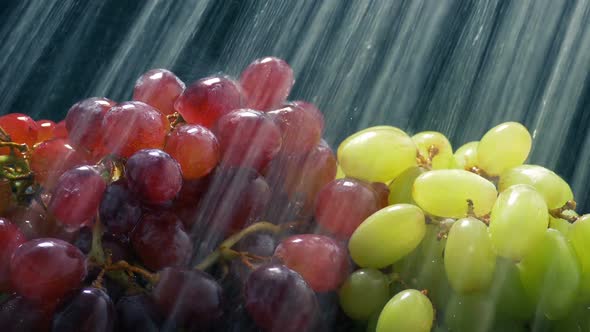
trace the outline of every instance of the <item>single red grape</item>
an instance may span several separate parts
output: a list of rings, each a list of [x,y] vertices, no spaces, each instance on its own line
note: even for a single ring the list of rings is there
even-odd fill
[[[34,173],[36,181],[43,185],[45,189],[49,189],[53,187],[60,176],[66,171],[77,166],[83,165],[88,162],[88,158],[86,154],[77,150],[71,146],[67,140],[61,139],[53,139],[42,142],[36,145],[31,154],[30,163],[31,168]]]
[[[176,161],[168,154],[162,150],[152,149],[145,149],[137,152],[128,159],[126,166],[126,175],[130,190],[148,203],[159,204],[172,200],[178,193],[182,186],[182,175],[180,167]]]
[[[49,120],[40,120],[36,122],[39,128],[37,140],[37,142],[42,142],[54,138],[54,132],[56,124],[53,121]]]
[[[60,138],[67,139],[68,137],[68,133],[65,120],[62,120],[55,125],[54,132],[54,137],[56,138]]]
[[[176,101],[175,108],[189,124],[199,124],[209,128],[222,116],[236,109],[243,107],[244,101],[241,88],[239,84],[227,76],[214,76],[201,79],[195,82],[183,91]]]
[[[289,65],[283,60],[275,57],[265,57],[254,61],[242,72],[240,81],[247,99],[247,107],[258,110],[265,111],[275,109],[285,102],[289,94],[294,83],[294,76],[293,71]]]
[[[6,179],[0,179],[0,215],[4,215],[12,206],[15,201],[12,189],[12,186],[10,181]]]
[[[37,139],[39,128],[38,124],[30,117],[24,114],[16,113],[11,113],[0,117],[0,126],[10,137],[13,142],[21,144],[27,144],[31,149],[37,141]],[[9,148],[0,148],[0,154],[4,155],[10,152]]]
[[[300,101],[293,101],[286,104],[286,106],[293,105],[291,106],[296,106],[302,108],[315,117],[316,121],[316,122],[320,124],[321,129],[322,133],[325,127],[325,120],[323,115],[321,111],[314,104],[304,101],[298,100]]]
[[[265,167],[270,160],[278,153],[281,147],[281,134],[279,128],[267,114],[249,109],[237,110],[225,115],[219,119],[214,128],[214,132],[219,140],[222,153],[221,159],[223,164],[227,166],[249,167],[259,170]]]
[[[317,120],[315,115],[301,107],[294,105],[290,105],[268,113],[281,129],[282,141],[281,151],[285,154],[300,154],[307,153],[317,145],[320,141],[322,133],[322,126]]]
[[[166,142],[165,151],[178,161],[182,171],[183,178],[189,180],[194,180],[202,177],[210,173],[219,162],[220,152],[218,140],[210,130],[200,125],[179,125],[168,136]]]
[[[70,142],[76,147],[82,147],[91,151],[101,144],[102,138],[102,133],[101,128],[103,119],[107,111],[116,104],[114,101],[104,98],[93,97],[78,102],[71,107],[68,112],[65,119],[67,129]]]
[[[10,267],[12,283],[16,291],[21,295],[29,299],[46,302],[55,300],[78,288],[85,277],[87,272],[85,257],[78,248],[62,240],[47,238],[42,238],[26,242],[17,248],[12,257]]]
[[[378,199],[379,207],[379,209],[383,208],[389,205],[388,199],[389,195],[389,188],[385,183],[377,182],[372,182],[371,186],[377,195]]]
[[[53,319],[53,331],[68,332],[102,332],[113,331],[115,322],[115,308],[111,299],[107,293],[101,289],[92,287],[87,287],[82,289],[72,298],[57,310]]]
[[[128,158],[136,152],[142,149],[151,148],[155,148],[159,149],[163,148],[169,123],[165,116],[153,107],[138,101],[120,103],[112,108],[105,114],[102,124],[103,135],[104,135],[103,141],[107,151],[125,158]]]
[[[184,91],[185,85],[175,74],[165,69],[152,69],[139,77],[135,84],[133,96],[133,100],[141,101],[154,107],[162,113],[167,115],[175,113],[174,104],[179,95]]]
[[[119,237],[127,237],[138,223],[142,213],[139,200],[129,191],[126,180],[119,180],[109,185],[106,190],[99,208],[100,220],[106,227],[107,232]]]
[[[14,224],[18,226],[21,231],[28,240],[44,237],[48,237],[52,234],[54,226],[53,221],[49,219],[47,213],[42,206],[35,201],[32,201],[29,206],[17,205],[9,210],[7,214],[8,219],[14,222]]]
[[[10,288],[10,260],[17,247],[26,242],[26,238],[17,226],[6,219],[0,217],[0,292],[7,292]]]

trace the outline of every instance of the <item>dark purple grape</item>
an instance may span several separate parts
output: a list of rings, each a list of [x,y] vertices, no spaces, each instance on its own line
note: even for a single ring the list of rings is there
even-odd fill
[[[251,273],[245,284],[244,293],[244,299],[247,311],[257,324],[267,331],[278,331],[285,332],[308,331],[312,329],[317,320],[318,314],[318,304],[314,293],[299,274],[283,265],[275,264],[268,264],[260,267]]]
[[[107,231],[113,235],[127,237],[137,224],[141,216],[141,208],[139,202],[136,198],[128,189],[127,182],[123,180],[119,180],[108,186],[103,197],[99,210],[101,221],[106,227]]]
[[[132,250],[128,241],[124,241],[119,238],[109,234],[104,234],[102,238],[102,247],[106,254],[110,254],[112,262],[117,262],[122,260],[129,261],[132,257]]]
[[[81,228],[76,238],[73,243],[82,253],[87,254],[90,252],[92,245],[92,232],[91,228],[87,227],[82,227],[84,228]]]
[[[171,200],[177,195],[181,188],[182,184],[182,176],[179,164],[168,154],[162,150],[154,149],[144,149],[137,152],[128,159],[126,166],[126,174],[131,192],[135,193],[144,201],[151,204],[160,204]]]
[[[277,245],[277,241],[274,235],[267,233],[254,233],[245,237],[237,244],[236,249],[239,251],[247,252],[254,255],[265,257],[270,257],[272,256]]]
[[[140,332],[159,332],[162,321],[161,315],[152,299],[148,296],[143,294],[135,295],[123,297],[118,301],[116,306],[117,318],[117,322],[115,331],[120,332],[131,332],[135,331]]]
[[[27,332],[32,331],[44,332],[49,331],[51,319],[51,310],[36,305],[20,296],[13,295],[0,304],[0,330],[3,332]]]
[[[110,332],[114,330],[115,313],[115,309],[111,299],[103,290],[96,288],[84,288],[56,312],[53,321],[53,331],[66,332]]]
[[[222,316],[222,289],[215,279],[208,274],[198,270],[190,270],[174,268],[165,268],[159,272],[159,280],[153,291],[153,297],[155,302],[163,313],[178,326],[188,326],[192,328],[199,327],[207,327]]]

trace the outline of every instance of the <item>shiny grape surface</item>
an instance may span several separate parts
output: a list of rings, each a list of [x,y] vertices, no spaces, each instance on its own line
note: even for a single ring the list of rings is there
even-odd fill
[[[68,111],[65,122],[69,140],[76,147],[85,148],[91,151],[96,149],[102,144],[103,140],[101,127],[103,119],[107,111],[116,104],[114,101],[104,98],[93,97],[81,101],[73,105]]]
[[[240,83],[243,89],[247,102],[247,107],[258,110],[267,111],[277,108],[284,103],[294,83],[293,69],[283,60],[275,57],[266,57],[253,61],[242,73],[240,79]]]
[[[173,73],[165,69],[153,69],[140,76],[136,81],[133,93],[133,100],[140,101],[152,106],[165,115],[169,115],[175,113],[174,104],[176,100],[185,88],[185,84]]]
[[[490,129],[481,139],[477,148],[477,154],[478,166],[491,175],[498,175],[508,169],[522,164],[527,158],[532,146],[532,139],[530,133],[522,124],[514,122],[507,122]]]
[[[114,331],[115,309],[113,302],[106,292],[97,288],[88,287],[82,289],[70,299],[60,308],[58,308],[54,316],[52,325],[53,331],[76,332],[105,332]]]
[[[431,131],[427,131],[418,133],[412,137],[412,139],[416,145],[420,154],[423,158],[428,159],[431,164],[432,169],[445,169],[452,168],[454,160],[453,152],[451,144],[447,138],[442,133]]]
[[[126,167],[126,175],[131,192],[138,196],[147,203],[156,204],[160,204],[172,200],[179,192],[182,186],[182,175],[180,167],[177,161],[164,151],[156,149],[145,149],[139,151],[132,155],[127,162]]]
[[[166,140],[165,151],[178,162],[182,171],[183,178],[187,180],[195,180],[207,175],[213,170],[218,163],[220,158],[220,149],[218,140],[210,130],[200,125],[180,125],[169,133]]]
[[[10,266],[11,258],[16,249],[22,244],[26,242],[26,238],[17,226],[5,218],[0,218],[0,292],[6,291],[10,289]]]
[[[454,154],[455,164],[456,168],[463,169],[467,170],[478,166],[477,153],[477,148],[479,144],[479,141],[473,141],[464,144],[456,150]]]
[[[89,156],[82,152],[77,150],[70,145],[69,141],[62,139],[53,139],[41,143],[35,146],[31,154],[30,163],[31,168],[35,175],[36,180],[40,182],[46,188],[52,188],[63,173],[77,166],[81,166],[87,163]]]
[[[434,310],[432,304],[428,298],[417,290],[409,289],[396,294],[384,307],[379,317],[376,329],[377,332],[398,331],[404,331],[427,332],[431,329],[434,318]]]
[[[389,299],[389,278],[378,270],[366,268],[368,269],[360,269],[352,273],[340,288],[339,293],[339,303],[346,314],[350,317],[357,320],[366,320],[376,313],[378,313]]]
[[[584,215],[579,218],[571,227],[566,235],[577,256],[580,267],[581,278],[580,289],[580,297],[585,301],[590,300],[590,241],[587,239],[590,239],[590,215]],[[565,232],[561,231],[562,235]]]

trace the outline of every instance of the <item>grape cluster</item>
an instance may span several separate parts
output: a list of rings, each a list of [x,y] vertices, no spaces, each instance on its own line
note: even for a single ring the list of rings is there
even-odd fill
[[[2,331],[365,331],[590,331],[590,241],[590,217],[577,215],[570,186],[556,174],[539,165],[525,165],[533,141],[526,128],[516,122],[504,123],[488,131],[479,142],[469,142],[455,151],[441,132],[422,132],[411,137],[399,128],[378,125],[358,132],[341,142],[336,154],[322,138],[325,123],[321,111],[308,101],[287,101],[295,79],[291,67],[283,60],[269,56],[252,62],[237,79],[222,75],[205,77],[187,86],[169,70],[151,69],[136,81],[132,101],[116,102],[106,98],[89,98],[73,105],[62,122],[36,121],[21,113],[0,116],[0,327]]]

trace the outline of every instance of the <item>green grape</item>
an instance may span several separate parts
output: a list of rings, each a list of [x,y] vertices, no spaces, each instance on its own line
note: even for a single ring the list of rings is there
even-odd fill
[[[340,305],[344,312],[351,318],[357,320],[368,320],[372,314],[379,312],[389,299],[389,278],[378,270],[372,269],[361,269],[352,273],[340,288],[339,293],[339,297]]]
[[[368,321],[367,325],[366,332],[376,332],[378,319],[380,314],[380,311],[371,315],[371,316]]]
[[[424,131],[412,136],[412,139],[416,145],[420,154],[426,159],[429,159],[431,148],[436,148],[437,151],[431,161],[431,165],[432,169],[447,169],[452,167],[454,158],[453,155],[452,147],[449,141],[442,133],[433,131]]]
[[[498,196],[491,213],[489,230],[492,241],[498,255],[503,257],[510,258],[516,261],[521,259],[543,239],[545,230],[548,226],[549,218],[547,207],[544,199],[532,186],[520,184],[509,187]]]
[[[426,227],[424,214],[421,209],[413,205],[407,204],[395,204],[382,209],[376,212],[363,221],[352,235],[349,241],[349,249],[351,256],[355,263],[362,267],[382,268],[394,263],[408,254],[418,246],[424,236]]]
[[[445,307],[444,320],[444,324],[448,327],[450,331],[457,332],[488,332],[493,325],[495,316],[494,303],[484,294],[476,294],[466,295],[452,294]]]
[[[379,317],[376,332],[402,331],[423,332],[428,332],[431,330],[434,318],[434,310],[431,302],[426,296],[417,290],[409,289],[401,292],[394,296],[384,307]]]
[[[489,130],[481,139],[477,148],[477,154],[478,166],[490,175],[498,175],[508,169],[522,164],[527,158],[531,148],[532,142],[531,136],[527,129],[519,123],[513,122],[505,122]]]
[[[533,316],[535,309],[534,305],[527,295],[520,279],[519,270],[516,264],[511,260],[498,257],[492,284],[487,293],[488,298],[492,299],[495,304],[497,317],[508,320],[524,321]]]
[[[415,204],[415,203],[412,197],[412,190],[415,179],[420,175],[427,171],[421,167],[410,167],[403,172],[397,177],[389,184],[389,191],[388,201],[390,205],[395,204],[404,203],[411,204]]]
[[[417,164],[416,157],[417,149],[413,141],[406,133],[395,127],[380,126],[365,129],[350,136],[341,143],[337,152],[338,160],[344,173],[348,176],[364,180],[370,182],[379,182],[388,183],[404,171],[404,170]]]
[[[546,229],[544,238],[530,254],[525,257],[519,265],[521,280],[527,294],[537,305],[537,310],[552,320],[564,318],[573,307],[580,287],[580,268],[577,261],[575,252],[566,239],[559,231],[552,229]]]
[[[480,141],[472,141],[461,146],[454,154],[456,168],[467,170],[477,166],[478,162],[477,161],[477,148]]]
[[[552,324],[552,332],[590,332],[590,307],[587,305],[578,305],[575,309],[570,312],[564,319],[556,321]]]
[[[467,200],[471,200],[474,204],[474,212],[478,215],[484,215],[489,213],[497,197],[497,192],[494,184],[480,176],[464,170],[452,169],[454,170],[435,170],[424,173],[417,177],[414,183],[412,196],[415,202],[425,211],[433,215],[443,217],[461,218],[467,215],[468,207]]]
[[[452,287],[456,292],[461,294],[484,291],[490,286],[494,272],[496,262],[496,258],[488,232],[487,226],[484,223],[477,219],[470,217],[458,220],[454,223],[449,232],[446,247],[444,253],[444,264],[447,275]]]
[[[492,329],[491,327],[490,332],[526,332],[528,331],[525,326],[522,322],[514,321],[506,321],[500,320],[502,321],[495,321],[493,324]]]
[[[533,186],[544,198],[549,209],[562,207],[568,201],[573,200],[573,193],[569,185],[559,176],[555,173],[541,166],[535,165],[521,165],[507,170],[501,174],[497,189],[501,192],[512,185],[519,184],[527,184]]]
[[[337,170],[336,174],[335,179],[341,179],[346,177],[346,176],[343,171],[341,167],[339,166],[341,165],[337,165]]]
[[[563,235],[568,236],[570,230],[572,226],[572,224],[568,221],[561,218],[556,218],[550,215],[549,218],[549,227],[556,230],[560,231]]]
[[[590,302],[590,215],[583,215],[572,224],[567,235],[571,245],[573,248],[581,269],[581,279],[580,298],[586,302]]]

